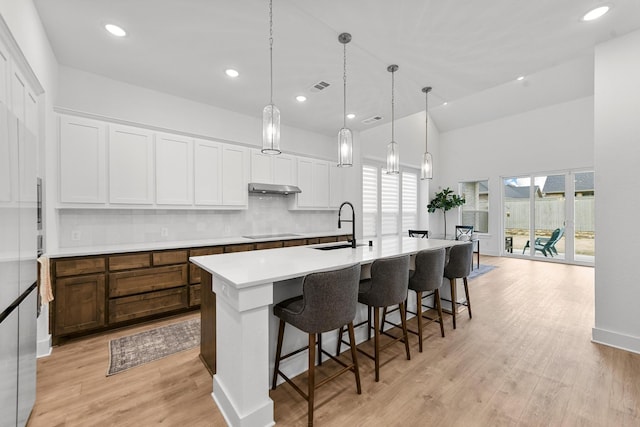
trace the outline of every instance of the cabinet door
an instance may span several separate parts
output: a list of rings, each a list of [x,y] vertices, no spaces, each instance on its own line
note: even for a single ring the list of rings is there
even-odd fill
[[[329,166],[327,162],[319,161],[313,163],[313,185],[314,207],[318,207],[325,208],[329,206]]]
[[[274,167],[273,174],[273,183],[276,184],[292,185],[296,185],[296,181],[294,171],[295,169],[294,164],[295,160],[293,157],[280,155],[274,157],[273,160]]]
[[[55,283],[55,333],[57,336],[98,328],[105,325],[105,274],[97,274],[64,278],[58,278]]]
[[[60,116],[60,139],[59,144],[60,174],[59,197],[61,203],[105,203],[106,167],[106,146],[105,141],[106,127],[104,123],[82,118]]]
[[[297,165],[297,182],[302,192],[297,194],[297,207],[313,207],[314,203],[313,188],[313,160],[302,158],[298,158]]]
[[[274,172],[273,161],[273,156],[263,154],[258,150],[251,150],[251,176],[250,181],[257,183],[265,183],[269,184],[273,183],[273,176]]]
[[[338,208],[342,202],[344,198],[344,190],[343,192],[344,184],[344,169],[340,168],[335,165],[330,165],[329,168],[329,208]]]
[[[221,144],[209,141],[196,140],[194,152],[195,160],[195,174],[195,204],[200,206],[205,205],[222,205],[222,148]]]
[[[155,167],[156,175],[156,201],[158,204],[181,205],[189,205],[193,203],[193,151],[192,153],[193,142],[191,139],[167,134],[156,134],[156,139],[155,143],[156,155]]]
[[[109,199],[111,203],[134,204],[153,204],[154,172],[153,149],[153,136],[151,132],[141,129],[116,125],[109,126]]]
[[[0,102],[0,203],[7,204],[13,201],[17,201],[18,171],[17,137],[11,137],[16,132],[10,133],[9,126],[9,122],[13,116],[4,103]]]
[[[248,153],[247,148],[223,144],[222,191],[223,205],[232,206],[246,206],[248,202]]]

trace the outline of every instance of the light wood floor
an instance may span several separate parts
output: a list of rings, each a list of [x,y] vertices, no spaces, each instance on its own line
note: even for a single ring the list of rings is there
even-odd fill
[[[315,425],[323,426],[640,426],[640,355],[590,343],[594,318],[594,274],[592,268],[505,258],[483,257],[482,263],[497,265],[496,269],[471,281],[470,288],[474,317],[470,320],[465,311],[459,316],[458,329],[452,330],[450,318],[445,319],[446,337],[441,339],[437,323],[430,325],[423,354],[417,352],[417,338],[410,335],[412,360],[406,361],[401,343],[384,351],[380,383],[373,382],[373,361],[360,357],[363,394],[357,396],[352,376],[346,374],[317,391]],[[39,359],[37,399],[28,427],[79,426],[223,426],[224,422],[211,397],[211,378],[199,361],[197,348],[106,378],[108,360],[107,340],[173,321],[173,319],[73,342],[54,349],[51,357]],[[285,383],[270,394],[275,403],[275,419],[279,426],[306,426],[306,403]],[[330,369],[332,364],[324,363],[322,370]]]

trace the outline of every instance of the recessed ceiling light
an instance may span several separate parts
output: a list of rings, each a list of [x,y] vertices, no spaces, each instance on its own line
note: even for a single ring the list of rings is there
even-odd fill
[[[445,106],[449,105],[447,104],[449,103],[445,101],[443,104]]]
[[[520,76],[515,80],[520,81],[524,80],[525,77],[524,76]]]
[[[105,27],[106,30],[113,35],[119,37],[123,37],[127,34],[125,30],[118,26],[113,24],[106,24]]]
[[[234,78],[239,76],[239,72],[237,70],[233,69],[226,69],[225,72],[227,76],[232,77]]]
[[[355,114],[351,113],[350,113],[346,115],[347,119],[353,119],[357,116]]]
[[[600,6],[591,10],[585,14],[583,15],[582,20],[585,21],[590,21],[595,20],[601,17],[605,14],[610,10],[610,6]]]
[[[306,96],[302,95],[298,95],[297,97],[296,95],[296,100],[299,102],[305,102],[307,100]]]

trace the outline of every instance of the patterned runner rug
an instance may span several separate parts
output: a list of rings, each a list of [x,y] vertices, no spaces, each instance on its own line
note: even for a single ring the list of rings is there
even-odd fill
[[[109,365],[107,376],[112,375],[161,358],[198,346],[200,342],[200,318],[188,320],[173,324],[156,328],[129,336],[120,337],[109,342]]]

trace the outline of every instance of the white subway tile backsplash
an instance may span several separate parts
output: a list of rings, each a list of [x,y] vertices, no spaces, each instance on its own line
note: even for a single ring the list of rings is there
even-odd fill
[[[260,234],[299,233],[322,232],[335,229],[337,222],[337,213],[333,211],[292,211],[288,209],[291,199],[277,195],[249,195],[249,206],[247,210],[150,210],[128,209],[105,210],[97,209],[64,209],[59,211],[60,231],[59,242],[60,248],[100,245],[143,243],[206,239],[224,237]],[[72,231],[80,230],[80,238],[76,240],[72,239]],[[166,229],[166,237],[161,234]]]

